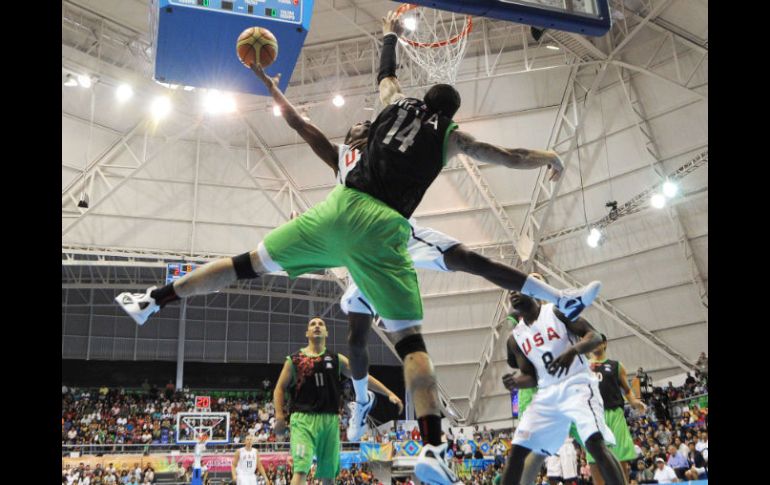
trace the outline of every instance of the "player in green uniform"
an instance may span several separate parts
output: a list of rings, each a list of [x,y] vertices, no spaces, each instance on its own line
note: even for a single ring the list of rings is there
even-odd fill
[[[592,353],[591,367],[599,380],[599,388],[604,406],[605,421],[615,437],[616,444],[608,447],[622,465],[627,479],[630,473],[630,462],[636,459],[636,453],[631,435],[624,414],[624,397],[634,408],[643,413],[646,409],[645,404],[634,395],[629,384],[624,366],[618,361],[607,359],[607,337],[602,334],[602,344]],[[604,485],[604,481],[592,455],[587,452],[587,461],[590,465],[593,480],[595,485]]]
[[[290,484],[297,485],[305,483],[315,456],[317,466],[315,476],[326,485],[332,484],[340,469],[340,443],[339,416],[342,376],[351,377],[348,359],[344,355],[328,351],[325,346],[328,332],[324,321],[316,316],[309,321],[306,334],[309,344],[287,358],[277,381],[273,399],[276,415],[275,434],[282,434],[286,427],[285,396],[289,391],[290,439],[294,473]],[[388,396],[389,400],[399,406],[399,414],[403,408],[401,400],[378,380],[370,375],[369,386],[372,390]]]

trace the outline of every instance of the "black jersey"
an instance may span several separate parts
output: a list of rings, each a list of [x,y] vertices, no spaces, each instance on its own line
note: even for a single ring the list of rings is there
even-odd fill
[[[609,359],[602,362],[592,362],[591,367],[599,380],[599,387],[601,396],[604,404],[604,408],[608,410],[624,406],[624,402],[623,391],[620,383],[619,362]]]
[[[308,354],[302,349],[288,357],[293,365],[293,375],[290,390],[290,412],[323,413],[338,414],[340,406],[341,384],[338,354],[326,350],[318,355]]]
[[[371,125],[367,145],[366,154],[348,174],[345,182],[347,186],[366,193],[382,201],[408,219],[415,210],[428,188],[438,175],[445,164],[445,155],[448,137],[457,126],[449,117],[429,113],[424,101],[414,98],[403,98],[384,109]]]

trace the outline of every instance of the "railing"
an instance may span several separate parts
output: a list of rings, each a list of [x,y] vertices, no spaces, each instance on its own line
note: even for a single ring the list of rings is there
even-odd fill
[[[167,453],[171,451],[177,451],[181,453],[194,453],[194,445],[185,445],[173,443],[165,444],[66,444],[61,446],[63,456],[67,456],[74,452],[84,455],[123,454],[138,454]],[[290,452],[290,444],[287,440],[283,442],[263,443],[256,443],[252,446],[260,452]],[[230,453],[242,447],[244,444],[227,443],[229,444],[207,444],[205,454]],[[342,442],[342,451],[355,451],[359,449],[361,443],[355,442]]]
[[[708,407],[708,392],[702,394],[696,395],[670,402],[669,407],[669,411],[674,419],[681,417],[683,413],[683,408],[685,407],[689,408],[694,401],[701,407]]]

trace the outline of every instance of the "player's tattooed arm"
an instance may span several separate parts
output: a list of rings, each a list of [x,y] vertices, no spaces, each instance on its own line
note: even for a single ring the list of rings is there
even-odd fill
[[[504,166],[516,169],[534,169],[544,166],[548,166],[551,173],[549,179],[555,181],[559,179],[564,169],[564,164],[556,152],[521,148],[505,148],[489,143],[478,141],[473,135],[455,129],[450,135],[447,150],[447,158],[462,154],[480,161]]]
[[[319,157],[337,173],[338,147],[329,140],[314,124],[302,117],[293,105],[291,104],[278,87],[278,83],[280,79],[280,73],[273,78],[269,77],[259,65],[255,63],[252,68],[256,75],[267,87],[276,104],[280,107],[281,114],[291,128],[295,130]]]
[[[509,344],[508,349],[512,352],[516,362],[516,366],[519,370],[519,372],[504,375],[502,379],[504,385],[507,389],[512,390],[516,388],[532,388],[537,386],[537,371],[521,350],[514,340],[511,346],[512,335],[509,339]]]

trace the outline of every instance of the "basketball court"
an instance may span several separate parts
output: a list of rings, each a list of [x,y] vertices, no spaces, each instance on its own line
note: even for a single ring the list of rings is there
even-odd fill
[[[707,0],[421,0],[414,4],[369,0],[62,0],[62,359],[79,361],[175,363],[175,387],[185,386],[184,363],[276,365],[302,344],[308,316],[321,315],[328,324],[330,350],[347,353],[347,321],[338,304],[345,287],[346,270],[336,269],[290,279],[283,273],[241,282],[208,297],[197,297],[158,314],[149,325],[138,327],[111,302],[116,294],[170,282],[206,262],[252,249],[269,231],[324,199],[335,186],[334,174],[284,122],[262,84],[239,59],[238,39],[256,47],[253,56],[275,61],[264,70],[271,76],[281,73],[280,88],[295,106],[335,143],[341,143],[351,124],[375,118],[381,109],[376,82],[385,13],[398,9],[405,27],[398,46],[398,79],[406,95],[420,98],[433,83],[452,83],[463,98],[455,119],[462,130],[500,147],[555,149],[567,166],[558,183],[546,179],[546,170],[519,171],[459,157],[450,160],[414,214],[420,224],[447,233],[487,257],[545,275],[556,288],[579,287],[594,279],[603,281],[602,295],[583,315],[608,338],[613,359],[621,360],[632,378],[641,367],[659,387],[682,381],[708,347],[708,6]],[[500,383],[507,372],[505,341],[509,334],[507,293],[478,276],[418,271],[425,312],[424,336],[437,371],[443,412],[453,426],[512,427],[511,395]],[[177,443],[194,445],[195,433],[207,432],[213,444],[233,443],[227,418],[204,405],[176,417]],[[370,338],[371,364],[401,370],[393,345],[379,327]]]

